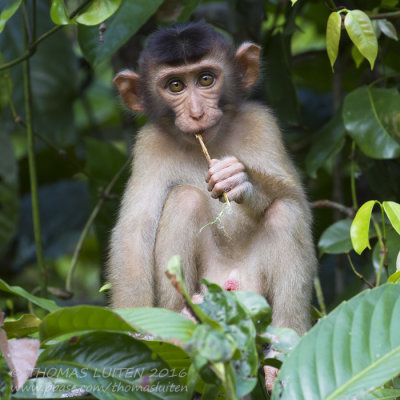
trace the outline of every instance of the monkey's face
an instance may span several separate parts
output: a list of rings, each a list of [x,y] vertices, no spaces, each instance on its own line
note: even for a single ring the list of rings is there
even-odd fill
[[[175,117],[174,125],[186,140],[195,141],[195,134],[200,132],[203,136],[205,141],[209,142],[217,134],[219,125],[223,116],[223,113],[219,106],[219,102],[224,81],[224,72],[221,67],[221,63],[218,63],[211,58],[205,58],[199,62],[192,64],[187,64],[175,67],[165,66],[160,67],[155,78],[155,91],[165,104],[164,105],[171,109]]]

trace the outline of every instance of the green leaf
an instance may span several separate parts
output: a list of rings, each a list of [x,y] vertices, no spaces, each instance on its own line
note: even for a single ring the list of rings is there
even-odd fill
[[[328,159],[332,157],[340,151],[345,142],[345,131],[343,122],[341,112],[337,112],[331,120],[320,129],[316,134],[310,150],[307,155],[306,160],[306,165],[307,173],[313,178],[317,178],[317,171],[326,163]]]
[[[22,2],[22,0],[10,0],[9,2],[8,0],[8,5],[3,9],[0,15],[0,34],[4,29],[4,28],[8,20],[13,16],[20,6]]]
[[[386,36],[394,40],[398,41],[398,36],[396,30],[396,29],[392,23],[386,19],[381,19],[377,20],[378,25],[382,33]]]
[[[68,381],[60,378],[55,378],[41,377],[39,378],[29,379],[20,391],[13,394],[12,398],[19,399],[48,399],[65,398],[67,392],[79,389],[79,386],[70,384]]]
[[[400,285],[387,284],[371,290],[367,290],[347,302],[344,302],[326,317],[321,319],[300,341],[283,364],[275,384],[272,400],[321,400],[337,400],[354,398],[363,399],[366,394],[400,373],[400,295]]]
[[[364,58],[360,52],[359,51],[357,47],[353,45],[351,51],[351,56],[352,56],[354,63],[355,61],[356,68],[359,68],[364,59]]]
[[[46,316],[43,320],[39,330],[41,342],[47,341],[66,334],[78,334],[84,331],[97,330],[120,331],[125,331],[129,332],[136,331],[129,323],[125,321],[116,313],[109,309],[97,306],[80,305],[80,306],[66,307],[58,310]]]
[[[50,312],[58,311],[59,307],[54,301],[42,298],[32,295],[22,288],[18,286],[10,286],[4,281],[0,278],[0,291],[2,291],[16,295],[24,298],[34,304]]]
[[[352,221],[349,219],[343,219],[333,224],[326,229],[322,234],[318,242],[319,254],[320,258],[324,254],[341,254],[349,251],[352,249],[352,245],[350,235],[350,229]]]
[[[388,278],[387,282],[390,283],[399,283],[400,281],[400,270],[398,271],[397,271]]]
[[[329,17],[327,23],[326,38],[327,52],[331,65],[333,71],[334,64],[337,58],[339,47],[342,19],[340,14],[336,12],[332,12]]]
[[[29,335],[38,331],[38,328],[41,322],[41,320],[35,316],[31,314],[24,314],[18,319],[14,321],[8,320],[4,322],[4,326],[2,328],[6,331],[8,339],[17,338],[23,337]]]
[[[391,8],[396,6],[397,5],[399,0],[381,0],[381,7],[387,7]]]
[[[74,21],[69,18],[69,15],[65,5],[64,0],[52,0],[51,8],[50,11],[50,15],[53,22],[58,25],[66,25],[74,23],[72,22]]]
[[[384,210],[390,221],[393,227],[400,236],[400,204],[395,202],[390,201],[386,201],[382,203]]]
[[[291,0],[292,5],[293,7],[298,0]]]
[[[181,386],[179,379],[164,360],[155,354],[142,342],[128,335],[115,332],[92,332],[52,346],[43,351],[39,357],[36,367],[47,375],[61,377],[71,383],[91,393],[100,400],[128,399],[135,398],[157,400],[182,400],[182,392],[185,388]]]
[[[349,37],[360,52],[369,61],[372,70],[376,59],[378,50],[378,44],[375,32],[370,19],[363,11],[357,10],[353,10],[347,12],[345,19],[344,24]]]
[[[194,11],[196,9],[200,2],[200,0],[182,0],[183,9],[178,19],[179,22],[185,22],[190,16]]]
[[[180,342],[185,343],[189,341],[196,327],[196,324],[180,314],[172,311],[160,308],[132,308],[128,309],[118,309],[114,311],[132,325],[155,335],[160,338],[167,340],[174,339]]]
[[[352,223],[350,230],[350,234],[353,247],[355,251],[360,255],[367,246],[370,250],[371,249],[369,241],[369,228],[372,211],[375,204],[380,203],[375,200],[370,200],[362,205],[358,211]]]
[[[345,127],[349,134],[356,142],[360,149],[369,157],[379,159],[387,159],[400,157],[400,121],[398,117],[398,111],[400,108],[400,96],[396,89],[373,89],[365,86],[355,90],[346,96],[343,107],[343,119]]]
[[[83,12],[76,17],[75,20],[77,22],[84,25],[96,25],[101,23],[111,16],[117,11],[121,4],[121,0],[92,0],[88,8]]]
[[[81,49],[86,59],[90,62],[92,66],[96,66],[101,62],[110,58],[121,46],[127,42],[129,38],[133,36],[139,29],[156,11],[161,4],[163,0],[123,0],[117,12],[107,20],[107,28],[104,34],[104,43],[99,43],[98,27],[91,27],[80,25],[78,27],[78,38]]]

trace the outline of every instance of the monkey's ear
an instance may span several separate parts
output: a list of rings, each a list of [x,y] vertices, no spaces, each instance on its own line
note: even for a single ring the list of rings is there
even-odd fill
[[[259,72],[259,62],[261,47],[252,43],[244,42],[238,49],[236,53],[236,59],[240,66],[243,72],[243,82],[245,89],[247,89],[254,85],[258,78]]]
[[[129,70],[125,70],[117,74],[114,79],[113,82],[117,88],[126,106],[132,110],[138,112],[143,112],[145,111],[139,96],[139,83],[140,79],[139,75]]]

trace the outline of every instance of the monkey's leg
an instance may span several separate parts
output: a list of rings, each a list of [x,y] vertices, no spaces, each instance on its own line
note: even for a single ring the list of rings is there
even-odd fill
[[[264,256],[263,280],[266,284],[264,294],[267,298],[272,308],[272,325],[278,327],[288,327],[296,330],[299,334],[303,334],[310,326],[310,306],[313,280],[317,265],[310,227],[310,218],[308,210],[302,208],[295,200],[275,200],[269,208],[265,217],[264,238],[266,249]]]
[[[199,267],[201,256],[200,248],[204,252],[213,251],[211,229],[206,229],[200,233],[200,228],[212,219],[206,195],[194,186],[182,185],[173,188],[168,195],[161,216],[156,234],[155,251],[155,289],[156,305],[180,312],[184,305],[182,296],[175,290],[165,274],[166,267],[171,256],[180,255],[182,262],[185,283],[190,296],[199,291],[199,281],[201,274]]]

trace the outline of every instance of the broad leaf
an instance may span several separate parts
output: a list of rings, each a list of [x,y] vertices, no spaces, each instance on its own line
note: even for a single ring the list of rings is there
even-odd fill
[[[158,308],[131,308],[113,310],[126,321],[134,326],[151,333],[158,337],[166,340],[173,339],[180,342],[185,343],[190,340],[193,333],[196,327],[196,324],[185,317],[175,312],[169,310]]]
[[[360,68],[359,67],[362,63],[364,60],[364,58],[355,45],[353,45],[351,51],[351,55],[356,66],[356,68]]]
[[[390,201],[386,201],[382,203],[384,210],[390,221],[393,227],[400,236],[400,204],[395,202]]]
[[[8,339],[17,338],[23,337],[38,331],[38,328],[41,322],[39,318],[31,314],[23,314],[19,319],[15,320],[9,320],[4,322],[4,326],[2,327],[5,331],[7,335]]]
[[[0,278],[0,291],[7,292],[24,298],[34,304],[46,310],[51,312],[55,311],[59,309],[59,307],[54,301],[38,297],[31,294],[24,289],[18,286],[10,286],[4,281]]]
[[[8,20],[13,16],[20,6],[22,2],[22,0],[9,0],[7,5],[2,11],[0,15],[0,33],[2,32]]]
[[[72,24],[73,22],[69,17],[68,12],[65,5],[64,0],[52,0],[51,8],[50,11],[50,15],[53,22],[58,25],[65,25]]]
[[[136,330],[130,324],[126,322],[112,310],[97,306],[82,305],[62,308],[46,316],[43,320],[39,330],[41,342],[50,340],[62,335],[71,334],[78,334],[84,331],[96,330],[123,331],[131,332]]]
[[[317,171],[326,163],[329,158],[334,156],[343,146],[345,142],[345,132],[341,112],[337,112],[335,116],[316,133],[315,138],[306,159],[306,168],[309,175],[314,178],[317,178]]]
[[[353,10],[347,12],[345,19],[344,24],[349,37],[360,52],[369,61],[372,70],[376,59],[378,50],[378,44],[375,32],[370,19],[363,11],[357,10]]]
[[[333,71],[334,64],[337,58],[339,47],[341,28],[342,19],[340,14],[336,12],[332,12],[328,18],[326,34],[326,41],[327,51],[331,66]]]
[[[98,27],[78,26],[78,38],[81,49],[86,59],[94,66],[105,60],[109,59],[122,45],[126,43],[131,36],[139,30],[139,29],[155,12],[161,4],[163,0],[123,0],[117,12],[107,20],[107,28],[104,34],[104,43],[99,43],[99,38]]]
[[[101,23],[111,16],[117,11],[121,4],[121,0],[92,0],[88,8],[86,9],[80,14],[75,18],[75,21],[81,24],[86,25],[96,25]]]
[[[156,355],[143,343],[126,334],[111,332],[92,332],[49,347],[41,353],[36,367],[49,376],[61,377],[70,383],[91,393],[100,400],[128,399],[135,398],[157,400],[182,399],[182,392],[185,388],[181,384],[176,374],[160,357]]]
[[[400,130],[400,121],[398,118],[398,111],[400,108],[400,96],[396,89],[373,89],[365,86],[355,90],[345,97],[343,108],[343,119],[346,129],[350,135],[356,142],[359,147],[367,156],[378,159],[387,159],[400,157],[400,138],[399,134]]]
[[[398,40],[398,36],[396,30],[396,29],[392,23],[386,19],[378,19],[377,22],[380,29],[383,34],[388,37],[397,41]]]
[[[352,245],[350,235],[350,229],[352,221],[349,219],[345,219],[337,222],[328,227],[322,234],[318,242],[319,254],[320,258],[324,254],[339,254],[347,252],[352,249]]]
[[[321,319],[300,341],[283,364],[275,384],[272,399],[291,400],[334,400],[355,398],[364,399],[366,394],[400,373],[400,295],[400,285],[387,284],[374,289],[365,291],[348,302],[344,302],[326,317]]]
[[[360,255],[367,246],[370,250],[371,249],[369,241],[369,229],[372,210],[377,201],[371,200],[362,205],[358,211],[353,221],[351,226],[350,233],[352,244],[355,251]]]

